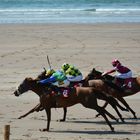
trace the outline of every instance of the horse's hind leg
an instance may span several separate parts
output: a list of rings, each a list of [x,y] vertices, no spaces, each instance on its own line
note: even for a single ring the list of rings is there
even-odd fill
[[[20,117],[17,118],[19,119],[23,118],[36,111],[38,112],[39,111],[42,109],[43,111],[43,108],[40,103],[38,104],[33,108],[25,114],[20,116]]]
[[[128,109],[123,107],[112,97],[110,97],[111,99],[110,100],[115,103],[117,107],[123,111],[128,111],[126,112],[130,111]]]
[[[116,119],[113,115],[103,108],[104,112],[105,113],[112,119],[117,121],[118,123],[118,119]],[[102,108],[102,107],[101,106],[101,108]]]
[[[114,109],[116,111],[122,122],[124,122],[124,118],[123,120],[122,116],[119,111],[117,107],[118,106],[122,108],[120,109],[126,109],[124,108],[120,105],[119,104],[113,97],[107,97],[106,99],[108,102]]]
[[[100,114],[101,114],[106,121],[106,122],[109,126],[112,132],[113,130],[114,132],[114,129],[108,119],[105,114],[105,110],[101,107],[98,106],[94,109]]]
[[[125,105],[128,110],[130,110],[136,120],[136,117],[137,119],[136,114],[130,107],[125,100],[121,97],[117,97],[118,100],[124,105]]]
[[[124,118],[123,120],[122,116],[118,110],[117,106],[119,105],[117,101],[115,101],[117,100],[112,97],[107,97],[106,95],[99,93],[101,94],[96,94],[97,98],[103,100],[105,100],[106,101],[103,107],[101,108],[105,108],[108,104],[109,103],[117,113],[120,118],[122,121],[123,122],[124,122]],[[101,114],[97,114],[96,117],[97,117]],[[112,116],[109,115],[111,114],[108,114],[111,118]],[[124,109],[123,106],[122,108]],[[113,119],[114,119],[115,118],[113,118]],[[118,121],[118,120],[117,119],[117,121]]]
[[[115,110],[120,118],[122,122],[124,122],[124,118],[122,118],[122,116],[116,106],[117,105],[112,104],[111,105]]]
[[[63,119],[60,119],[60,122],[64,122],[66,120],[67,108],[65,107],[63,108],[64,114],[63,115]]]
[[[114,129],[108,119],[105,114],[107,111],[105,111],[105,109],[99,106],[98,107],[97,100],[97,96],[94,95],[96,94],[92,94],[92,95],[87,98],[86,97],[86,102],[83,103],[84,106],[95,110],[100,114],[101,114],[106,121],[106,122],[109,126],[112,132],[113,130],[114,132]],[[113,116],[116,121],[116,118],[112,115],[112,118]]]

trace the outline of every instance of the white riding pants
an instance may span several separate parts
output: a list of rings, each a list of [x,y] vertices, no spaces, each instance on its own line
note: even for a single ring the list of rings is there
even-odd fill
[[[81,75],[76,76],[72,76],[68,75],[67,78],[70,82],[78,82],[82,80],[83,78],[83,76]]]
[[[58,87],[68,87],[70,83],[70,80],[69,82],[66,78],[66,80],[59,82],[61,81],[57,81],[53,83],[52,84]]]
[[[132,71],[127,72],[129,73],[123,73],[125,74],[116,73],[118,74],[114,77],[125,79],[127,78],[131,78],[132,76]]]

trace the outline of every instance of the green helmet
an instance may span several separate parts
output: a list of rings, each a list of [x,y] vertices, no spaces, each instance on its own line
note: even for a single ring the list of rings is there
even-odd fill
[[[64,63],[61,67],[63,71],[65,71],[71,66],[67,63]]]

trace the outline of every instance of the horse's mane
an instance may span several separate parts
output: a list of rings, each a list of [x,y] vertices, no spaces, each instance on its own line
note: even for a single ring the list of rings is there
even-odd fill
[[[45,70],[39,74],[36,79],[39,80],[47,79],[46,78],[46,70]]]
[[[93,75],[97,76],[101,79],[103,80],[107,80],[112,81],[114,78],[114,76],[108,75],[108,74],[104,76],[102,76],[102,73],[104,73],[97,70],[94,68],[93,68],[91,72]]]

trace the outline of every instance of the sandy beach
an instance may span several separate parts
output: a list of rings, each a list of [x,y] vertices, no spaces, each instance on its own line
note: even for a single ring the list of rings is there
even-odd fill
[[[85,76],[93,67],[101,71],[105,71],[112,68],[111,63],[112,59],[117,58],[125,65],[132,69],[134,76],[140,75],[140,24],[136,24],[132,23],[128,24],[123,23],[121,24],[1,24],[0,27],[0,108],[0,139],[3,140],[3,135],[4,125],[9,124],[11,128],[10,137],[11,140],[82,140],[91,140],[95,139],[100,140],[140,140],[140,92],[132,96],[125,98],[129,104],[136,112],[138,119],[132,119],[133,115],[129,112],[124,112],[120,111],[125,119],[126,123],[117,122],[110,120],[116,132],[111,132],[109,128],[102,117],[95,118],[96,112],[95,110],[87,109],[79,104],[68,108],[67,121],[65,122],[58,122],[57,120],[63,117],[63,109],[52,109],[52,119],[50,128],[50,132],[40,132],[39,129],[46,127],[46,116],[45,111],[34,113],[20,120],[16,118],[25,113],[39,103],[39,99],[37,95],[30,91],[17,98],[12,94],[18,85],[23,81],[25,77],[32,77],[34,78],[43,71],[43,67],[48,68],[47,55],[50,57],[51,66],[55,69],[60,69],[60,66],[65,62],[71,63],[77,66]],[[118,117],[116,113],[109,105],[107,109],[116,117]],[[100,105],[104,102],[99,101]]]

